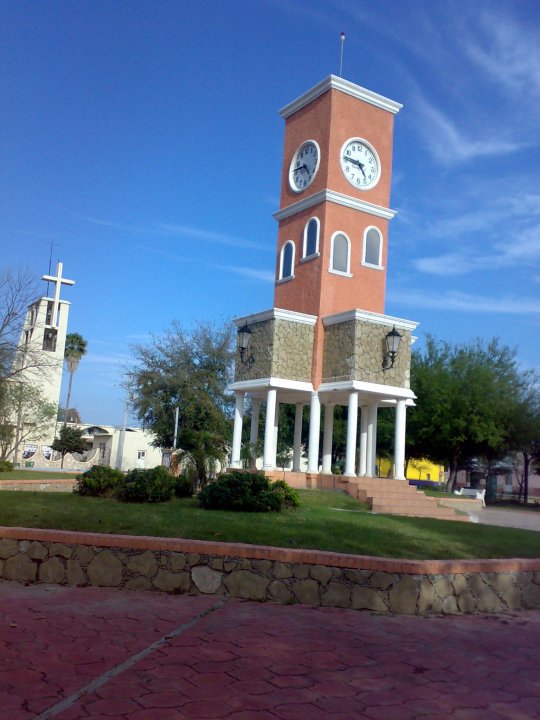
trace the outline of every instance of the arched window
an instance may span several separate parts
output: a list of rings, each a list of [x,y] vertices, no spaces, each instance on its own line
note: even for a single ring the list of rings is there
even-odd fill
[[[373,226],[366,229],[364,235],[363,264],[381,268],[382,264],[382,236],[379,230]]]
[[[293,241],[287,241],[282,248],[280,255],[280,268],[279,279],[282,280],[293,277],[295,247]]]
[[[318,255],[319,243],[319,232],[320,224],[318,218],[312,217],[307,223],[304,229],[303,246],[303,258],[309,258]]]
[[[330,271],[342,274],[350,275],[350,242],[348,237],[344,233],[338,232],[332,236],[331,249],[331,258]]]

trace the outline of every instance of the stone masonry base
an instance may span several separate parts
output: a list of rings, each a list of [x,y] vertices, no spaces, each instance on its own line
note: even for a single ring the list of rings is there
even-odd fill
[[[285,604],[301,603],[311,605],[418,615],[513,611],[523,609],[540,609],[540,560],[515,559],[466,561],[426,561],[398,560],[315,551],[277,548],[262,546],[177,539],[142,537],[22,528],[0,527],[0,579],[29,583],[38,582],[79,586],[100,586],[173,593],[227,595],[239,598]]]

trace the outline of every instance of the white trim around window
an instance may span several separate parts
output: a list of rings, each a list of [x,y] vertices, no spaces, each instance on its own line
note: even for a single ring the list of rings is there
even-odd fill
[[[342,231],[333,232],[331,239],[330,258],[329,272],[348,277],[352,277],[350,271],[351,243],[349,237]],[[343,258],[334,258],[335,240],[343,238],[346,242],[346,253],[345,264],[346,268],[345,270],[337,269],[335,267],[335,260],[339,262]]]
[[[376,269],[383,269],[382,264],[383,242],[383,236],[379,228],[373,226],[369,226],[364,230],[362,257],[362,265]]]
[[[319,256],[320,223],[319,219],[313,215],[307,222],[304,228],[303,234],[302,251],[302,260],[308,260]],[[314,249],[308,247],[310,227],[315,227],[315,240]],[[308,252],[308,248],[313,251]]]
[[[288,239],[284,244],[280,252],[279,281],[285,281],[294,279],[295,246],[294,242]],[[292,248],[291,249],[290,262],[290,267],[285,267],[285,257],[288,247]],[[283,274],[288,270],[288,274]]]

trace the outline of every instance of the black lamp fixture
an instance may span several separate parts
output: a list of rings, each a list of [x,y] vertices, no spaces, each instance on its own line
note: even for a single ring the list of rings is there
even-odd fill
[[[386,370],[393,367],[395,360],[397,356],[402,336],[396,329],[395,324],[392,329],[385,337],[385,353],[383,358],[382,369]]]
[[[237,341],[241,362],[249,368],[252,366],[255,361],[253,356],[250,352],[249,357],[245,357],[249,349],[253,332],[246,322],[243,326],[238,329],[237,334]]]

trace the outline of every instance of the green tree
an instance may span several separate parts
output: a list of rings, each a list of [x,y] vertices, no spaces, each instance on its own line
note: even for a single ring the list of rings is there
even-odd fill
[[[17,458],[21,447],[30,439],[34,442],[44,439],[52,433],[51,429],[56,413],[56,408],[54,404],[47,401],[41,392],[29,383],[21,382],[11,379],[3,385],[2,398],[0,405],[0,459]]]
[[[66,427],[70,406],[73,376],[78,367],[81,358],[86,354],[87,348],[87,342],[79,333],[69,333],[66,337],[64,356],[68,370],[70,375],[66,403],[66,411],[64,417],[64,428]]]
[[[426,457],[434,462],[445,463],[450,469],[447,492],[453,491],[458,470],[472,457],[481,457],[492,463],[507,453],[510,416],[509,410],[524,388],[524,378],[518,367],[515,351],[500,345],[496,339],[486,344],[481,339],[465,345],[453,345],[428,337],[425,350],[413,352],[411,371],[411,386],[417,396],[416,405],[408,412],[407,435],[407,457]]]
[[[130,404],[143,427],[155,433],[155,447],[173,448],[175,409],[179,408],[179,418],[177,444],[181,460],[193,467],[197,484],[204,485],[216,462],[225,460],[231,436],[232,423],[231,419],[233,396],[225,390],[232,379],[233,358],[233,330],[229,324],[219,327],[211,323],[200,323],[191,330],[184,329],[176,322],[163,335],[154,337],[151,344],[134,346],[135,365],[126,371],[126,384]]]
[[[540,445],[540,390],[538,386],[538,377],[533,373],[527,373],[526,378],[527,384],[520,395],[508,409],[507,438],[507,445],[512,457],[512,464],[519,486],[519,500],[527,504],[528,498],[530,469],[535,466],[535,461]]]
[[[88,449],[88,445],[82,437],[82,430],[75,428],[63,426],[60,431],[59,435],[53,442],[51,447],[54,450],[61,453],[61,467],[63,468],[66,453],[83,452]]]

